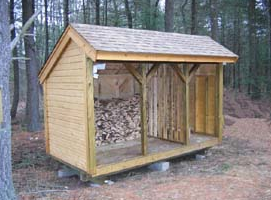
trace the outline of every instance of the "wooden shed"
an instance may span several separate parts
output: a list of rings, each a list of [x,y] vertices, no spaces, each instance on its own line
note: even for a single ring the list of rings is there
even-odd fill
[[[214,146],[222,141],[223,115],[223,64],[228,63],[235,63],[239,57],[207,36],[199,36],[152,31],[79,24],[71,24],[65,30],[39,74],[39,79],[44,89],[44,111],[46,146],[47,153],[58,160],[71,166],[92,177],[114,173],[158,161],[167,159],[198,150]],[[140,85],[141,138],[111,145],[95,146],[95,124],[93,64],[97,62],[113,62],[122,63]]]

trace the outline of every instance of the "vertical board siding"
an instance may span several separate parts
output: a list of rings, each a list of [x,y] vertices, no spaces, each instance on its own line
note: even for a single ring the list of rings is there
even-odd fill
[[[86,150],[87,141],[85,140],[86,128],[84,120],[84,101],[85,103],[84,94],[84,76],[83,76],[85,68],[84,63],[85,56],[83,53],[75,43],[71,41],[63,52],[54,69],[49,76],[46,82],[46,95],[45,99],[47,103],[47,118],[49,141],[49,150],[51,155],[82,170],[87,171],[87,165],[86,160],[87,154]]]
[[[196,83],[195,81],[196,86],[195,99],[196,97],[195,108],[195,115],[196,113],[195,122],[195,132],[208,134],[210,135],[214,135],[215,133],[215,126],[216,104],[215,100],[216,90],[216,70],[215,66],[205,65],[201,67],[200,68],[196,74]]]
[[[148,83],[148,135],[154,137],[166,140],[184,143],[185,141],[185,131],[183,127],[184,121],[184,90],[185,84],[180,79],[172,68],[168,65],[161,65],[154,76],[150,80]],[[216,71],[214,66],[203,64],[197,71],[195,75],[192,75],[191,81],[189,83],[189,122],[189,127],[193,132],[204,133],[214,135],[215,129],[215,120],[216,110],[215,106],[216,80]]]
[[[183,95],[182,93],[184,85],[176,73],[170,66],[166,65],[160,65],[157,71],[148,83],[148,135],[151,136],[166,140],[179,142],[183,143],[185,139],[184,134],[183,126],[182,125],[183,121],[182,117],[183,107]]]

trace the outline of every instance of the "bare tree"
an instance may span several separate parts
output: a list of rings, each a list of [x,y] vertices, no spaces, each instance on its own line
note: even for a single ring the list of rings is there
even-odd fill
[[[165,31],[168,32],[173,32],[174,28],[173,25],[174,27],[174,0],[166,0],[165,3]]]
[[[69,23],[69,0],[64,0],[64,26],[66,27]]]
[[[248,10],[248,14],[249,34],[249,77],[252,81],[252,85],[251,82],[248,86],[248,93],[251,94],[252,94],[252,98],[256,99],[257,98],[260,96],[258,89],[257,78],[258,74],[258,70],[256,66],[256,15],[256,9],[255,11],[256,4],[256,0],[250,0],[249,3]]]
[[[191,34],[197,34],[197,7],[196,0],[192,0],[191,5]]]
[[[11,117],[15,119],[17,111],[19,99],[19,80],[20,82],[19,75],[19,64],[17,59],[14,59],[12,65],[13,63],[13,71],[14,79],[13,84],[14,82],[13,91],[13,97],[11,111]],[[16,35],[15,27],[14,10],[14,0],[10,0],[10,24],[14,25],[14,27],[11,32],[11,40],[15,39]],[[17,47],[15,47],[12,52],[13,57],[17,57]]]
[[[48,23],[48,9],[47,11],[48,7],[48,0],[44,0],[45,10],[45,60],[46,60],[49,54],[49,38]]]
[[[37,131],[41,130],[40,118],[39,111],[39,92],[38,73],[37,58],[35,48],[34,35],[33,37],[34,31],[34,25],[33,22],[30,28],[29,27],[28,34],[24,37],[24,41],[25,51],[26,57],[30,59],[26,61],[26,65],[27,87],[27,93],[26,112],[26,116],[27,130],[30,131]],[[22,3],[23,15],[22,13],[23,20],[23,24],[25,24],[30,17],[34,14],[34,0],[23,0]]]
[[[211,37],[215,40],[217,41],[218,39],[218,4],[217,0],[210,0],[210,6],[211,10],[210,8],[211,24]]]
[[[13,186],[12,177],[11,154],[11,129],[10,106],[9,78],[10,70],[11,57],[10,40],[10,36],[8,6],[8,1],[1,0],[0,3],[0,11],[1,15],[0,20],[0,53],[1,51],[0,58],[0,104],[1,108],[0,115],[0,172],[0,200],[12,200],[16,199],[15,191]]]
[[[104,25],[107,26],[108,22],[108,0],[104,0],[105,8],[105,21]]]
[[[96,25],[100,25],[100,0],[95,0],[95,23]]]
[[[129,4],[128,0],[124,0],[125,5],[125,9],[128,23],[128,27],[131,28],[133,27],[132,22],[132,14],[131,13]]]
[[[187,33],[188,32],[187,27],[187,25],[185,13],[185,8],[188,2],[188,0],[184,0],[184,1],[181,5],[181,9],[182,23],[184,28],[184,32]]]

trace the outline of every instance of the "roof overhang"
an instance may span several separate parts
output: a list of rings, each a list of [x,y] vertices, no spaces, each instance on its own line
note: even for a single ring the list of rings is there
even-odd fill
[[[228,57],[223,56],[189,55],[164,54],[150,53],[141,53],[127,52],[105,51],[96,50],[93,46],[91,46],[70,24],[65,30],[60,38],[57,43],[49,57],[40,71],[39,76],[40,83],[43,83],[49,75],[59,59],[62,53],[71,40],[73,41],[85,52],[86,56],[90,58],[93,62],[100,61],[116,61],[125,62],[129,61],[138,62],[162,62],[167,63],[165,62],[200,63],[234,63],[238,60],[238,56]]]
[[[211,56],[207,56],[189,55],[185,55],[163,54],[145,53],[121,52],[96,51],[96,60],[99,61],[127,61],[148,62],[179,62],[200,63],[235,63],[238,59],[238,57],[231,57]]]

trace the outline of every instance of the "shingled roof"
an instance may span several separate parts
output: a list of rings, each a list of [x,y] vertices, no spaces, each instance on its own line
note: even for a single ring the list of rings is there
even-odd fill
[[[207,36],[186,35],[186,34],[160,32],[156,31],[141,30],[124,28],[109,27],[81,24],[71,24],[66,28],[51,54],[38,75],[43,82],[50,72],[66,47],[70,40],[74,41],[92,61],[117,61],[124,62],[128,61],[143,62],[153,62],[206,63],[233,63],[237,61],[238,56],[227,49]]]
[[[71,24],[71,25],[94,49],[99,51],[114,52],[136,53],[153,54],[189,55],[196,56],[207,56],[228,57],[237,58],[238,56],[229,50],[213,40],[208,36],[188,35],[186,34],[172,33],[144,30],[133,29],[101,26],[81,24]]]

